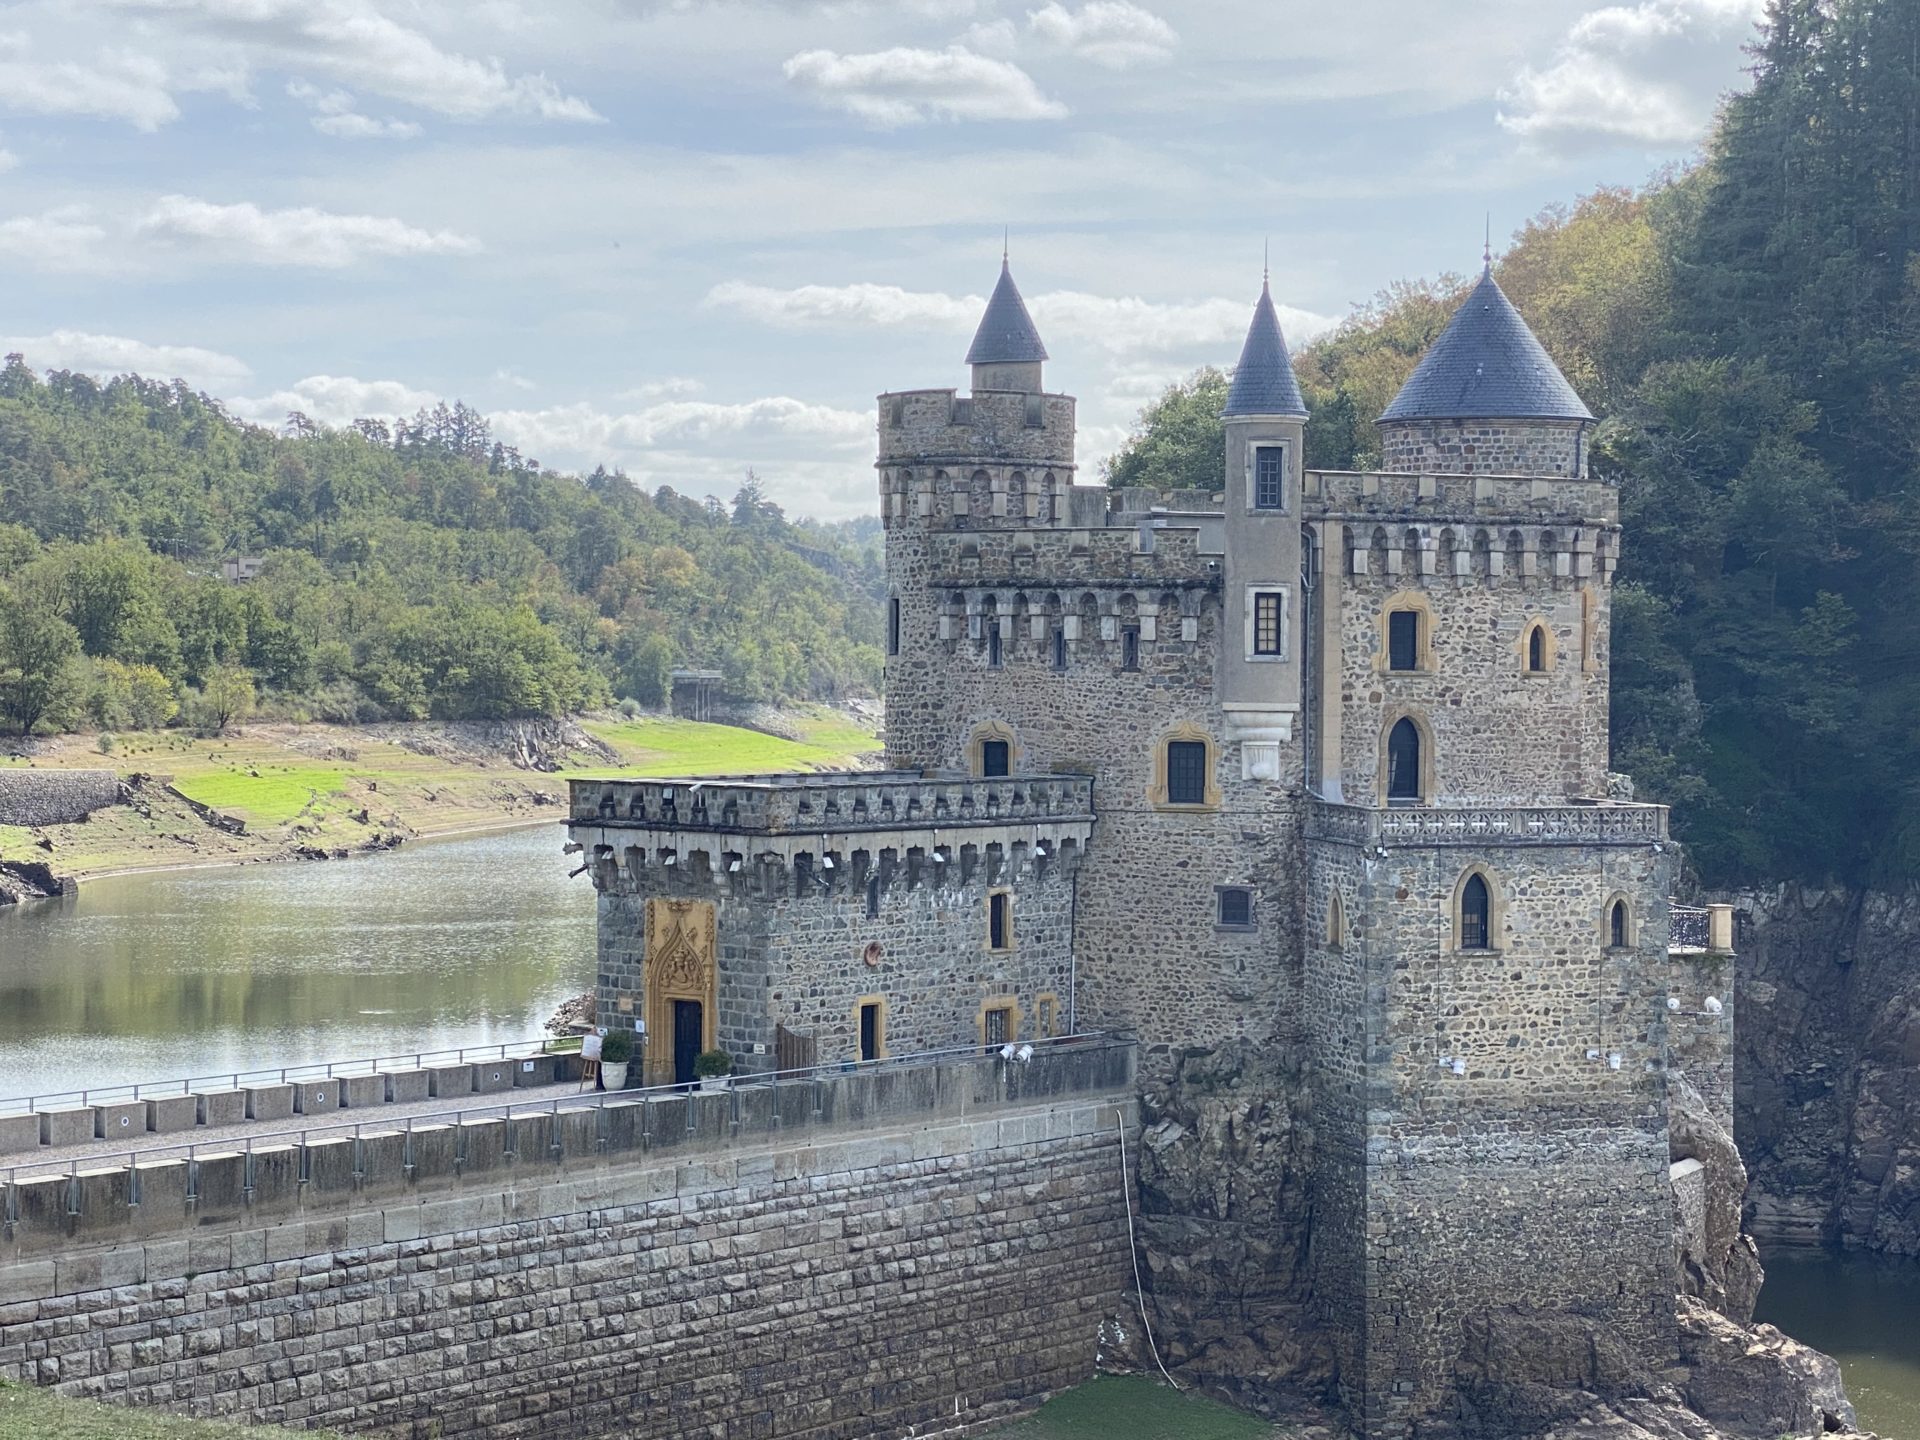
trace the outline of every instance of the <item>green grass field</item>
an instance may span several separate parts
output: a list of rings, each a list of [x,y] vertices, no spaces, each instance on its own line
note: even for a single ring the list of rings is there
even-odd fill
[[[0,1440],[290,1440],[296,1432],[274,1427],[257,1427],[184,1418],[154,1411],[62,1398],[40,1391],[0,1381]],[[330,1431],[299,1431],[304,1440],[337,1440]]]
[[[1140,1376],[1100,1376],[1052,1399],[1031,1417],[982,1432],[993,1440],[1261,1440],[1274,1432],[1269,1423],[1204,1397],[1180,1392]]]
[[[345,790],[347,772],[326,766],[270,765],[210,769],[196,775],[175,777],[175,788],[190,799],[224,813],[237,815],[255,825],[289,824],[311,806]]]
[[[585,728],[616,751],[625,763],[618,767],[590,766],[568,774],[616,774],[632,776],[716,776],[784,772],[843,767],[859,754],[878,750],[879,744],[869,733],[832,716],[807,726],[805,741],[793,741],[747,729],[676,719],[649,719],[627,722],[589,722]]]

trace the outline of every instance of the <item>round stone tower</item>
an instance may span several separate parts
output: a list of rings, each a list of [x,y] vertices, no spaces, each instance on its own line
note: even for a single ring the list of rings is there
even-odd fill
[[[1595,418],[1494,280],[1489,262],[1480,281],[1379,420],[1383,447],[1382,470],[1396,472],[1584,478],[1587,468],[1586,435]]]

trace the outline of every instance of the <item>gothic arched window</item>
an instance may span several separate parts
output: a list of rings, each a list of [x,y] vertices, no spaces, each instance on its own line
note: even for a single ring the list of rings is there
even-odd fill
[[[1415,802],[1421,800],[1421,734],[1411,717],[1401,717],[1390,731],[1387,744],[1387,780],[1386,793],[1388,801]]]
[[[1627,906],[1625,900],[1617,900],[1609,907],[1608,918],[1608,943],[1612,948],[1625,948],[1629,943],[1629,920]]]
[[[1491,893],[1484,877],[1478,873],[1469,876],[1461,892],[1459,922],[1460,948],[1467,950],[1485,950],[1490,948]]]

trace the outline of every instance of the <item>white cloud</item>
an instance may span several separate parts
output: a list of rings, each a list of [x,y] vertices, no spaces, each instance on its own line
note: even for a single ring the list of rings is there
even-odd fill
[[[717,441],[775,443],[811,441],[839,449],[872,444],[875,418],[864,411],[846,411],[780,396],[729,404],[671,399],[630,412],[610,413],[585,402],[533,411],[504,411],[491,416],[496,431],[528,453],[559,451],[574,456],[600,455],[618,456],[656,448],[677,448]]]
[[[257,61],[322,71],[361,89],[463,120],[507,114],[562,121],[596,121],[601,118],[587,101],[567,94],[543,75],[511,75],[499,58],[475,58],[442,48],[427,34],[384,15],[371,0],[109,0],[120,8],[167,15],[230,44],[234,44]]]
[[[823,49],[805,51],[788,58],[783,68],[786,79],[823,102],[878,126],[893,127],[931,120],[1026,120],[1063,118],[1067,107],[1044,96],[1030,76],[1011,62],[989,58],[957,44],[942,50],[899,47],[865,54],[843,54]]]
[[[1656,147],[1683,147],[1697,143],[1709,123],[1718,94],[1735,80],[1732,42],[1745,36],[1764,11],[1764,0],[1643,0],[1637,4],[1608,6],[1588,12],[1575,22],[1550,63],[1543,68],[1524,67],[1500,95],[1506,106],[1497,116],[1500,126],[1544,148],[1559,149],[1622,141]]]
[[[4,173],[17,167],[19,163],[18,157],[12,152],[4,148],[0,148],[0,173]]]
[[[306,82],[297,80],[289,83],[288,92],[292,97],[307,104],[316,112],[310,123],[321,133],[347,139],[414,138],[422,134],[422,126],[412,122],[370,117],[356,112],[354,96],[344,91],[324,91]]]
[[[537,383],[509,367],[503,367],[496,370],[493,378],[498,383],[502,383],[523,391],[532,391],[539,388]]]
[[[170,92],[166,71],[157,61],[142,55],[103,52],[87,63],[73,60],[38,61],[29,57],[30,45],[25,36],[12,35],[0,50],[0,110],[48,116],[77,116],[124,121],[149,132],[177,118],[180,112]]]
[[[1075,11],[1053,0],[1040,10],[1029,12],[1028,27],[1035,35],[1105,68],[1119,70],[1169,59],[1178,42],[1178,35],[1164,19],[1126,0],[1089,0]]]
[[[1115,354],[1151,353],[1229,347],[1222,363],[1232,360],[1252,315],[1252,301],[1221,298],[1171,303],[1058,290],[1028,297],[1028,306],[1044,338],[1070,339]],[[980,296],[909,291],[885,285],[804,286],[784,291],[730,280],[712,288],[704,301],[783,328],[889,326],[916,326],[962,331],[976,326],[986,303]],[[1296,345],[1332,327],[1332,318],[1280,305],[1280,318],[1291,343]]]
[[[290,412],[298,411],[316,422],[338,427],[362,418],[392,419],[411,415],[438,402],[441,397],[394,380],[365,381],[349,376],[314,375],[298,381],[288,387],[257,398],[236,397],[230,403],[234,413],[263,424],[279,425]]]
[[[39,269],[70,271],[94,270],[102,266],[98,248],[108,232],[92,220],[84,207],[63,207],[38,216],[24,216],[0,222],[0,254]]]
[[[309,207],[267,211],[250,202],[223,205],[179,195],[162,197],[136,224],[136,232],[182,243],[207,245],[225,258],[259,264],[341,268],[367,256],[410,256],[471,253],[481,248],[477,239],[453,232],[424,230],[390,217],[334,214]]]
[[[615,398],[627,400],[656,400],[666,398],[683,398],[701,393],[706,389],[704,383],[694,377],[672,376],[643,383],[617,394]]]
[[[222,353],[194,346],[153,344],[126,337],[94,334],[75,330],[60,330],[37,336],[0,337],[0,352],[24,354],[29,364],[40,369],[58,368],[107,376],[135,373],[154,379],[183,379],[195,387],[212,391],[245,382],[252,372],[243,361]]]

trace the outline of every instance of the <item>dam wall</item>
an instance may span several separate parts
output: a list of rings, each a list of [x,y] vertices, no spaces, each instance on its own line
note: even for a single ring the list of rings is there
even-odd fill
[[[937,1433],[1016,1413],[1093,1374],[1101,1322],[1119,1311],[1132,1276],[1120,1131],[1138,1132],[1131,1044],[1097,1041],[1037,1049],[1029,1062],[983,1054],[834,1074],[799,1083],[564,1107],[468,1124],[419,1127],[16,1182],[6,1188],[0,1247],[0,1375],[76,1395],[222,1417],[395,1436],[541,1436],[610,1431],[651,1440],[687,1435],[737,1440]]]

